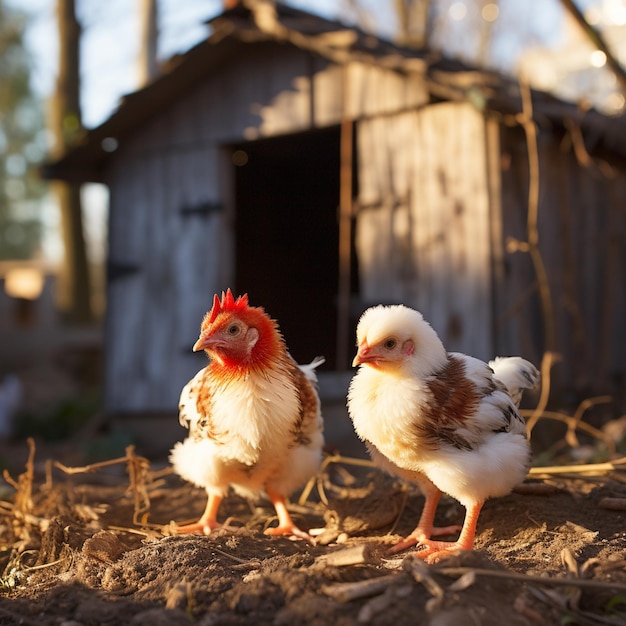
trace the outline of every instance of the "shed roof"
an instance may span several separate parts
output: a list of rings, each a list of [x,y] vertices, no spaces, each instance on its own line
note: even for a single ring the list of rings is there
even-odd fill
[[[516,82],[494,72],[472,68],[458,61],[444,58],[430,51],[404,48],[355,28],[281,4],[258,3],[252,11],[241,3],[209,21],[211,35],[185,53],[172,57],[162,67],[160,76],[147,86],[123,97],[118,107],[104,123],[83,133],[74,145],[59,159],[47,163],[41,168],[44,178],[81,182],[101,181],[103,167],[115,152],[115,148],[140,125],[157,115],[226,61],[244,53],[250,44],[270,41],[300,48],[340,64],[356,61],[375,64],[403,73],[418,73],[423,76],[433,100],[468,100],[478,107],[501,114],[513,124],[521,108],[520,88]],[[572,103],[565,102],[546,93],[532,90],[533,110],[536,121],[540,124],[565,128],[574,125],[582,130],[586,148],[606,150],[626,158],[626,117],[612,118],[590,109],[584,110]]]

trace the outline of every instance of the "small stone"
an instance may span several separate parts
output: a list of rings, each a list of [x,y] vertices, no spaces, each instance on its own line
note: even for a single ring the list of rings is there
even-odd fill
[[[110,531],[100,531],[84,542],[82,549],[83,554],[97,559],[106,563],[112,563],[118,559],[124,553],[126,549],[119,539],[116,534]]]

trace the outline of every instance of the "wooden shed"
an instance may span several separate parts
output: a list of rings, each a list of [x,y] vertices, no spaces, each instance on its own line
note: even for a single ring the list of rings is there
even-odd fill
[[[530,170],[519,86],[498,76],[399,47],[334,22],[278,4],[275,9],[252,12],[240,6],[210,21],[211,36],[170,63],[158,80],[126,97],[108,120],[88,133],[66,156],[46,168],[46,176],[77,182],[104,182],[110,190],[105,399],[108,412],[174,411],[181,386],[200,368],[206,357],[190,352],[213,294],[231,287],[278,318],[294,357],[302,362],[324,353],[328,375],[345,376],[353,350],[356,320],[367,305],[401,302],[419,309],[440,333],[448,348],[487,358],[497,354],[521,354],[538,363],[546,347],[562,355],[553,379],[567,401],[583,394],[623,389],[626,370],[626,244],[626,183],[623,166],[626,124],[534,92],[531,97],[535,127],[538,131],[539,178]],[[538,223],[539,247],[548,276],[544,282],[526,249],[529,182],[539,183]],[[539,288],[549,287],[554,339]]]

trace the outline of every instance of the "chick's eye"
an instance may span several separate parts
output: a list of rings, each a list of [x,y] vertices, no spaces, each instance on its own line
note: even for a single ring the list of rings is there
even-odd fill
[[[240,331],[240,327],[236,325],[232,325],[228,327],[227,331],[229,335],[234,336],[238,335]]]
[[[388,338],[383,344],[384,348],[389,350],[393,350],[396,346],[397,345],[397,341],[393,338]]]

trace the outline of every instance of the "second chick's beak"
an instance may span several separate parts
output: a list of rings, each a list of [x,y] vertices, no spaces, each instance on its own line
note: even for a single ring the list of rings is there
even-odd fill
[[[355,356],[352,362],[352,366],[355,367],[361,364],[369,361],[368,355],[372,349],[364,342],[358,346],[357,354]]]

